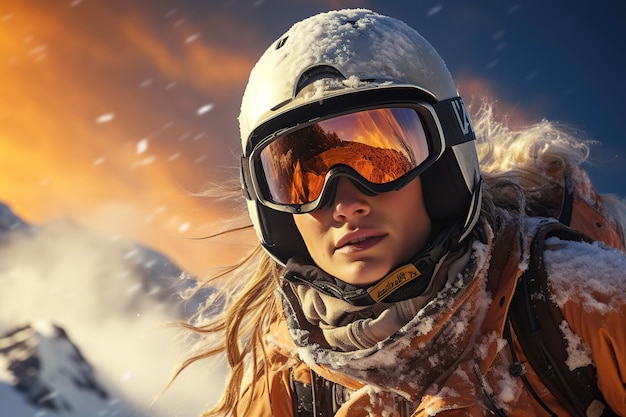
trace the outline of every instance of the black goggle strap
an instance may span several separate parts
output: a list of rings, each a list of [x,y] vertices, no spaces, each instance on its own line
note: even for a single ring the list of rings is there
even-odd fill
[[[432,105],[435,110],[443,131],[446,136],[445,141],[446,148],[470,141],[475,140],[475,133],[467,110],[461,97],[456,97],[449,99],[437,102]]]

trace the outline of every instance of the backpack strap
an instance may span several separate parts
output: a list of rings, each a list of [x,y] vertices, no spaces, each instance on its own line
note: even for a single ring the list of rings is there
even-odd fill
[[[327,379],[317,373],[311,369],[311,385],[298,380],[294,377],[293,370],[290,375],[290,385],[292,400],[294,417],[330,417],[334,416],[344,403],[350,398],[351,390],[338,383]],[[393,415],[399,417],[408,417],[412,415],[414,411],[414,407],[412,403],[399,397],[395,405],[397,407]]]
[[[301,381],[295,379],[293,369],[290,373],[290,387],[293,412],[294,417],[314,417],[313,402],[313,393],[312,386]]]
[[[585,235],[558,222],[551,222],[539,227],[531,245],[529,264],[528,269],[521,275],[509,312],[509,318],[523,352],[531,366],[543,383],[568,411],[572,415],[582,417],[616,416],[606,403],[596,384],[597,379],[594,366],[590,365],[571,370],[566,366],[567,355],[567,343],[559,326],[564,319],[558,306],[552,301],[547,282],[547,275],[544,262],[545,240],[549,237],[555,236],[563,240],[592,242]]]
[[[579,167],[575,166],[562,171],[562,200],[558,216],[560,222],[584,234],[595,241],[600,241],[608,245],[621,250],[626,250],[623,233],[616,219],[608,212],[604,198],[597,193],[586,173]]]
[[[321,417],[334,416],[343,403],[346,399],[346,388],[339,384],[333,382],[324,378],[311,369],[310,371],[311,381],[310,385],[296,379],[291,371],[290,380],[294,417]]]

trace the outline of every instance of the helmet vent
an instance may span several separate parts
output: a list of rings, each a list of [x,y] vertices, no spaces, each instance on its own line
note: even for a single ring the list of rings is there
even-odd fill
[[[277,44],[275,49],[277,50],[284,46],[288,38],[288,36],[286,36],[278,40]]]
[[[303,73],[298,81],[296,88],[296,95],[301,91],[307,86],[313,83],[318,80],[330,78],[333,79],[345,80],[345,78],[336,68],[326,65],[318,65],[320,66],[313,67],[309,69]]]

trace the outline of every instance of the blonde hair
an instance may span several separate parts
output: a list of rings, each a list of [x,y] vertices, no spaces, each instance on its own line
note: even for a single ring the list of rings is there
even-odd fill
[[[223,310],[216,314],[210,312],[206,318],[203,313],[214,307],[208,301],[186,322],[177,323],[182,327],[204,336],[202,349],[191,354],[176,370],[168,385],[171,385],[176,377],[196,361],[224,354],[230,370],[226,383],[226,388],[220,401],[210,410],[201,416],[230,415],[240,401],[241,388],[250,377],[251,388],[264,373],[266,364],[263,340],[270,323],[278,318],[282,311],[274,294],[280,273],[278,265],[257,245],[249,254],[236,264],[200,283],[194,294],[203,288],[214,285],[219,287],[219,293],[211,300],[225,303]]]
[[[502,121],[495,118],[492,105],[484,101],[472,117],[477,138],[476,145],[483,182],[482,215],[496,230],[503,225],[502,220],[512,214],[519,216],[535,216],[559,218],[566,188],[577,188],[587,194],[596,193],[585,171],[578,167],[589,158],[590,146],[594,143],[573,127],[544,120],[520,129],[512,130]],[[603,195],[598,197],[601,204],[596,207],[612,224],[621,238],[623,247],[626,243],[624,231],[626,227],[626,207],[624,201],[613,195]],[[577,182],[572,185],[567,182],[572,178]],[[593,199],[590,195],[582,196]]]
[[[482,215],[494,228],[496,234],[510,216],[558,216],[564,185],[548,173],[561,170],[567,170],[584,162],[588,158],[590,142],[580,138],[580,133],[544,120],[520,130],[511,130],[494,116],[492,105],[484,102],[472,115],[473,124],[477,137],[476,143],[483,180]],[[230,370],[223,396],[217,405],[202,416],[229,415],[237,409],[247,382],[252,386],[264,375],[267,364],[263,340],[272,321],[279,320],[282,310],[275,295],[282,269],[258,245],[237,264],[203,282],[201,286],[214,285],[218,280],[222,297],[229,301],[219,314],[210,316],[206,322],[201,322],[202,311],[198,312],[184,327],[207,337],[205,346],[183,362],[171,380],[196,361],[225,353]],[[606,198],[619,222],[622,235],[626,210],[623,202],[616,198]],[[240,191],[237,185],[228,195],[240,197]],[[214,195],[225,196],[225,190],[221,187]],[[235,233],[240,227],[224,233]]]

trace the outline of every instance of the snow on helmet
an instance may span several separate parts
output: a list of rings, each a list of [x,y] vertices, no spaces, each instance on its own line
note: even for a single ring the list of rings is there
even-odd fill
[[[407,102],[426,108],[441,146],[433,161],[420,173],[426,207],[435,229],[442,229],[453,223],[461,224],[459,232],[453,235],[453,244],[464,239],[477,221],[480,201],[480,178],[471,123],[449,72],[440,56],[424,38],[403,22],[361,8],[328,12],[313,16],[297,23],[267,49],[253,69],[243,97],[239,119],[242,142],[242,182],[251,219],[263,247],[275,260],[284,265],[290,257],[309,255],[294,222],[292,213],[269,207],[256,190],[251,159],[256,145],[280,132],[311,120],[344,113],[346,107],[356,110],[362,106],[369,108]]]

